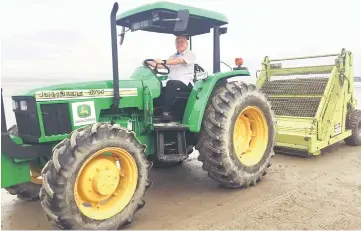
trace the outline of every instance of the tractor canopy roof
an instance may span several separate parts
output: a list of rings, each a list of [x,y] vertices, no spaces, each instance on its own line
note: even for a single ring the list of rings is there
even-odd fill
[[[225,15],[212,11],[169,2],[162,1],[141,6],[124,12],[117,16],[117,25],[133,29],[135,24],[138,30],[160,33],[172,34],[176,35],[181,34],[192,36],[209,33],[211,28],[224,25],[228,23],[228,19]],[[163,19],[175,19],[179,10],[189,10],[189,19],[187,28],[181,32],[174,31],[175,21],[168,21]],[[158,18],[157,21],[153,19]]]

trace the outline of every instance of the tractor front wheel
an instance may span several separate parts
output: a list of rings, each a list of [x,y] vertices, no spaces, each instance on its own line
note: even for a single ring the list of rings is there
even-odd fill
[[[62,229],[117,229],[132,222],[134,214],[145,205],[144,197],[146,189],[152,184],[148,180],[148,172],[152,164],[145,159],[145,145],[141,145],[137,140],[134,133],[122,128],[118,124],[113,125],[106,123],[97,123],[97,124],[76,130],[71,134],[69,139],[65,139],[54,148],[52,158],[44,168],[42,174],[44,182],[40,192],[41,204],[47,217],[55,227]]]
[[[203,164],[203,170],[207,171],[209,176],[220,183],[223,187],[234,188],[245,187],[256,184],[265,175],[267,170],[271,165],[271,159],[274,154],[273,150],[275,142],[275,121],[273,112],[266,98],[261,92],[257,91],[255,86],[237,82],[225,82],[215,89],[211,96],[205,113],[201,131],[200,143],[198,146],[200,154],[198,158]]]

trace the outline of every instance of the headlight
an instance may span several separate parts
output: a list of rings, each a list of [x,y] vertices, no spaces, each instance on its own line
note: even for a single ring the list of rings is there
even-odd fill
[[[17,109],[18,107],[18,102],[17,102],[14,100],[12,100],[12,104],[13,110]]]
[[[27,102],[25,101],[20,101],[20,109],[25,111],[26,109],[27,111]]]

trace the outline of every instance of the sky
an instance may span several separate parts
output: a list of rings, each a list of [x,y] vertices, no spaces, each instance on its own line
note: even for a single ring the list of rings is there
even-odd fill
[[[46,0],[1,0],[0,7],[1,68],[2,79],[38,79],[77,80],[112,79],[110,28],[109,16],[114,1],[106,0],[64,0],[60,1]],[[261,63],[265,56],[275,58],[335,53],[339,53],[343,47],[354,53],[354,69],[355,75],[361,76],[361,0],[346,0],[342,1],[330,0],[254,0],[250,1],[216,0],[169,0],[174,2],[216,11],[226,15],[229,21],[227,34],[221,36],[221,60],[233,66],[235,57],[243,57],[245,66],[250,68],[252,76],[261,68]],[[127,33],[123,45],[118,48],[120,78],[128,78],[135,68],[140,65],[144,59],[151,58],[164,59],[175,53],[174,36],[143,32]],[[193,50],[196,54],[198,63],[212,73],[212,33],[193,38]],[[119,0],[119,13],[144,4],[154,2],[150,0]],[[222,65],[222,70],[227,71],[228,67]],[[306,64],[315,63],[311,61]]]

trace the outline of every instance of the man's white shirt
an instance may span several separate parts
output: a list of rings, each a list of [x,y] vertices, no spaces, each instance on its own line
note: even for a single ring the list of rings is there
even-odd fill
[[[184,59],[186,63],[173,65],[169,65],[168,67],[170,71],[168,75],[168,80],[179,80],[183,82],[187,87],[189,83],[194,84],[193,82],[194,74],[194,67],[196,59],[196,58],[195,54],[190,50],[188,49],[183,52],[179,54],[177,53],[169,57],[171,58],[169,59],[180,58]]]

